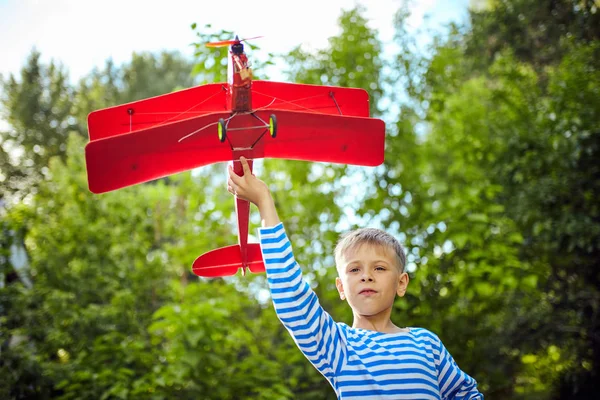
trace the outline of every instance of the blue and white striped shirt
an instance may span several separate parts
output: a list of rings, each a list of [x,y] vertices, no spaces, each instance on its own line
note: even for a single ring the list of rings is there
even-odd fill
[[[353,328],[343,323],[336,323],[328,313],[320,306],[317,296],[303,279],[300,268],[296,262],[284,227],[281,223],[274,227],[259,229],[260,243],[272,297],[277,315],[294,339],[300,349],[313,365],[323,374],[333,387],[339,399],[483,399],[483,395],[478,392],[476,381],[460,370],[437,336],[424,328],[410,328],[408,332],[386,333]]]

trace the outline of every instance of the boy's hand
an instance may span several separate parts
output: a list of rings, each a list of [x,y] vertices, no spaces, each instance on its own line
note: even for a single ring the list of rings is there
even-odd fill
[[[270,195],[267,185],[252,174],[246,158],[242,156],[240,159],[243,169],[243,176],[239,176],[234,172],[233,167],[229,165],[228,191],[241,199],[249,201],[258,206],[262,202],[267,198],[271,196]]]
[[[242,156],[240,159],[243,169],[243,176],[238,176],[234,171],[231,164],[228,169],[229,175],[228,184],[227,188],[229,192],[242,199],[250,202],[256,205],[260,211],[263,226],[274,226],[280,222],[276,212],[274,203],[267,185],[262,181],[252,174],[246,158]]]

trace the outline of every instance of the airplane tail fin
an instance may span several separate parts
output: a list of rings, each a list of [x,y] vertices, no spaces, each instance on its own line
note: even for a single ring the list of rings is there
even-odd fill
[[[219,277],[235,275],[240,267],[242,270],[242,274],[245,274],[246,267],[253,273],[265,272],[265,268],[262,257],[259,244],[256,243],[246,244],[246,262],[243,259],[240,245],[233,245],[224,247],[210,251],[198,257],[194,262],[192,268],[193,273],[202,277]]]

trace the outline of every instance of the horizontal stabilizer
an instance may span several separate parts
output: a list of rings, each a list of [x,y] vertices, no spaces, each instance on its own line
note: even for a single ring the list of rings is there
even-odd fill
[[[246,262],[243,262],[240,245],[235,245],[224,247],[210,251],[198,257],[193,263],[192,270],[195,275],[203,277],[219,277],[235,275],[240,268],[244,269],[246,267],[253,273],[265,272],[265,268],[260,249],[259,244],[254,243],[246,245]]]

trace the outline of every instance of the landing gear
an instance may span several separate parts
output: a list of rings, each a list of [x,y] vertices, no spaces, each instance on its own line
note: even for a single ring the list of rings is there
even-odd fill
[[[227,128],[226,125],[225,120],[221,118],[218,122],[218,137],[220,142],[224,142],[226,139]]]
[[[255,129],[259,129],[263,130],[262,136],[258,138],[257,141],[265,134],[268,128],[269,133],[272,138],[275,138],[277,134],[277,119],[275,114],[271,114],[269,117],[269,121],[268,123],[259,117],[253,112],[248,113],[256,119],[261,122],[261,125],[253,126],[234,126],[228,129],[227,125],[233,117],[234,115],[232,117],[225,119],[222,118],[218,120],[217,125],[217,130],[218,138],[220,142],[224,142],[229,139],[227,139],[227,135],[228,131],[246,131]],[[234,134],[234,139],[239,137]],[[245,121],[244,125],[247,124]],[[210,124],[206,126],[213,125]]]
[[[269,132],[271,137],[274,138],[276,137],[277,133],[277,120],[275,115],[273,114],[271,114],[269,118]]]

